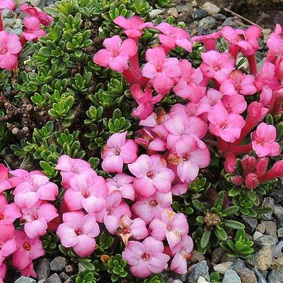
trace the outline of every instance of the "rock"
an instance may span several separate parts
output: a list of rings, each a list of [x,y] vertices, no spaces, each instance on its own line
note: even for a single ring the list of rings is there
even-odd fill
[[[283,190],[275,190],[271,192],[270,195],[270,196],[274,198],[275,202],[275,203],[279,203],[283,201]],[[270,34],[269,29],[266,35],[268,37]],[[265,29],[262,31],[264,32],[267,30]],[[268,33],[269,31],[269,35]]]
[[[261,233],[264,233],[266,229],[266,227],[264,223],[261,223],[257,225],[256,230],[257,231]]]
[[[283,250],[283,241],[279,242],[275,248],[274,254],[275,258],[278,258],[283,257],[282,248]]]
[[[62,281],[60,277],[57,273],[54,273],[54,274],[50,276],[47,280],[47,283],[62,283]]]
[[[68,280],[70,276],[65,272],[61,272],[60,275],[60,279],[61,277],[62,281],[64,281]]]
[[[1,13],[2,18],[14,18],[15,14],[14,12],[9,9],[5,8],[4,8]]]
[[[257,231],[253,234],[253,239],[254,241],[263,236],[263,234]]]
[[[236,270],[234,271],[238,272],[238,270],[245,269],[246,267],[245,263],[244,262],[244,261],[239,258],[238,258],[234,260],[233,263],[230,268],[231,269]]]
[[[271,209],[271,212],[265,213],[260,215],[260,219],[266,220],[270,220],[272,219],[272,215],[274,210],[274,199],[270,197],[265,197],[267,198],[264,198],[262,205],[263,208],[267,208]]]
[[[199,277],[198,281],[196,282],[199,283],[210,283],[203,277]]]
[[[278,218],[279,217],[283,217],[283,208],[280,204],[280,207],[279,205],[275,205],[274,208],[274,212],[273,210],[274,215]]]
[[[170,15],[176,18],[178,18],[179,14],[176,8],[170,8],[168,11],[168,15]]]
[[[268,277],[268,283],[282,283],[283,281],[283,271],[281,270],[275,270],[271,271]]]
[[[246,228],[246,232],[248,233],[252,233],[257,226],[258,222],[257,219],[249,217],[244,215],[243,217],[242,215],[242,218],[246,225],[245,224]]]
[[[197,251],[193,251],[191,254],[191,261],[194,263],[196,263],[204,260],[206,258]]]
[[[43,258],[41,259],[40,259],[35,269],[35,272],[36,270],[38,280],[45,279],[47,279],[50,273],[50,262],[47,258]]]
[[[278,228],[282,228],[283,226],[283,216],[279,216],[278,218],[277,216],[277,226]]]
[[[237,28],[237,24],[235,22],[233,17],[229,17],[223,22],[222,26],[224,27],[225,26],[230,26],[234,28]]]
[[[13,282],[18,283],[36,283],[36,279],[35,281],[34,279],[29,277],[22,276],[20,277],[15,281]]]
[[[201,9],[196,9],[194,13],[194,19],[199,20],[200,20],[206,17],[208,14],[205,10]]]
[[[156,9],[152,10],[149,14],[152,19],[157,18],[155,17],[163,13],[164,11],[164,9]]]
[[[220,247],[215,249],[214,249],[212,253],[212,260],[210,260],[214,263],[219,263],[224,253],[224,250]]]
[[[188,271],[188,275],[187,282],[190,283],[197,283],[198,280],[201,276],[208,280],[209,280],[209,268],[206,261],[204,260],[200,262],[189,267]]]
[[[253,270],[258,280],[258,283],[267,283],[266,279],[265,278],[261,272],[256,268],[253,269]]]
[[[230,268],[232,264],[232,262],[223,262],[225,263],[218,264],[214,266],[213,267],[213,268],[215,271],[220,273],[221,274],[225,274],[228,269],[230,269]]]
[[[282,227],[278,229],[277,232],[278,237],[281,238],[283,237],[283,227]]]
[[[241,280],[237,273],[234,270],[230,269],[225,273],[222,283],[241,283]]]
[[[209,30],[216,28],[217,24],[217,21],[212,17],[205,17],[207,18],[203,18],[199,23],[199,27],[204,28],[202,29],[207,30],[211,29]]]
[[[220,8],[219,7],[215,5],[210,2],[206,2],[206,3],[202,5],[202,9],[206,11],[211,15],[214,15],[219,13],[220,12]]]
[[[277,235],[277,227],[276,222],[270,221],[263,221],[263,222],[265,225],[266,229],[265,233],[268,234],[268,235],[273,237],[277,244],[278,240]]]
[[[38,7],[41,1],[42,0],[29,0],[32,5]]]
[[[272,265],[271,263],[270,269],[278,269],[283,270],[283,259],[282,257],[274,260],[273,259]]]
[[[67,262],[66,258],[62,257],[63,256],[59,256],[55,258],[51,261],[50,266],[50,270],[53,271],[62,271],[65,267],[67,263]]]
[[[74,275],[70,277],[65,281],[63,282],[65,283],[75,283],[76,277],[75,275]]]
[[[243,268],[245,269],[239,269],[237,272],[241,279],[242,283],[258,283],[258,281],[256,277],[254,272],[248,268]]]
[[[276,242],[272,236],[267,236],[263,235],[265,236],[259,237],[259,238],[255,240],[254,244],[258,247],[264,247],[266,246],[275,247],[276,243]]]
[[[253,255],[254,262],[255,266],[264,271],[265,270],[266,270],[271,266],[273,258],[273,251],[270,246],[266,246],[262,248],[257,252]]]
[[[184,13],[192,14],[193,10],[193,6],[192,3],[188,3],[184,5],[177,5],[176,8],[179,13],[186,12]]]
[[[213,19],[214,17],[217,21],[218,20],[224,21],[227,17],[225,15],[221,14],[217,14],[213,15]]]

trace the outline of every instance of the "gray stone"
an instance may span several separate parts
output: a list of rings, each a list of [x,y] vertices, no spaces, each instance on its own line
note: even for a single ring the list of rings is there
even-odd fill
[[[257,225],[256,230],[261,233],[264,233],[266,229],[266,227],[264,223],[259,223],[261,224]]]
[[[282,248],[283,250],[283,241],[282,241],[280,242],[279,242],[275,248],[274,254],[275,258],[283,257]]]
[[[52,274],[47,280],[47,283],[62,283],[62,281],[60,277],[57,273]]]
[[[282,227],[278,229],[277,232],[279,238],[282,238],[283,236],[283,227]]]
[[[50,266],[50,270],[58,272],[56,271],[62,271],[65,267],[67,263],[67,262],[66,258],[62,257],[63,256],[59,256],[55,258],[51,261]]]
[[[36,270],[38,280],[45,279],[47,279],[50,273],[50,262],[47,258],[43,258],[41,259],[40,259],[35,269],[35,272]]]
[[[225,274],[228,269],[230,269],[230,268],[232,264],[232,262],[223,262],[225,263],[218,264],[213,267],[214,271],[219,272],[221,274]]]
[[[283,190],[275,190],[271,192],[270,195],[274,198],[275,202],[275,203],[279,203],[283,201]],[[269,31],[269,34],[266,35],[266,37],[269,37],[270,33]]]
[[[223,22],[222,26],[230,26],[234,28],[237,28],[237,24],[235,22],[233,17],[229,17]]]
[[[197,282],[198,283],[209,283],[204,277],[200,277]]]
[[[186,13],[192,13],[193,9],[193,5],[190,3],[188,3],[184,5],[177,5],[176,8],[179,13],[185,12]]]
[[[15,14],[14,12],[6,8],[4,8],[1,13],[2,18],[13,18]]]
[[[268,277],[268,283],[283,283],[283,271],[281,270],[274,270],[272,271],[271,271]]]
[[[193,251],[191,254],[191,259],[192,263],[196,263],[204,260],[206,258],[197,251]]]
[[[17,283],[36,283],[36,279],[35,281],[33,278],[21,276],[22,277],[20,277],[14,282]]]
[[[263,236],[263,233],[256,231],[253,235],[253,239],[254,241]]]
[[[188,270],[188,275],[187,282],[190,283],[197,283],[198,280],[201,276],[208,280],[209,280],[209,268],[206,261],[205,260],[191,266]]]
[[[246,225],[245,224],[246,228],[246,232],[248,233],[252,233],[257,226],[258,222],[257,219],[249,217],[244,215],[243,217],[242,215],[242,218]]]
[[[238,258],[234,260],[233,263],[230,268],[231,269],[235,270],[237,272],[238,270],[245,269],[246,267],[245,263],[244,262],[244,261],[239,258]]]
[[[210,30],[216,28],[217,24],[217,21],[212,17],[207,17],[200,20],[199,25],[199,26],[205,30],[209,30],[210,28]]]
[[[256,277],[254,272],[248,268],[243,268],[245,269],[241,269],[237,271],[237,272],[241,279],[242,283],[258,283],[258,281]]]
[[[234,270],[230,269],[225,273],[222,283],[241,283],[241,280],[237,273]]]
[[[216,14],[212,16],[214,17],[212,18],[215,18],[217,20],[224,21],[227,17],[225,15],[221,14]]]
[[[264,236],[266,235],[262,236],[255,240],[254,244],[258,247],[264,247],[266,246],[275,247],[276,243],[276,242],[272,236]]]
[[[211,15],[214,15],[219,13],[220,12],[220,8],[219,7],[215,5],[210,2],[206,2],[206,3],[202,5],[202,9],[206,11]]]
[[[276,243],[278,242],[277,233],[277,227],[276,222],[270,221],[263,221],[265,225],[266,228],[265,233],[270,236],[272,236],[276,242]]]
[[[152,10],[149,14],[152,19],[156,18],[158,15],[163,13],[164,11],[164,9],[155,9],[153,10]]]
[[[200,20],[206,17],[208,14],[205,10],[201,9],[196,9],[194,13],[194,19],[199,20]]]
[[[283,207],[280,205],[275,205],[274,208],[273,214],[274,212],[274,214],[277,218],[282,217],[283,217]]]
[[[70,276],[65,272],[61,272],[60,274],[60,278],[64,281],[68,280]]]
[[[76,276],[74,275],[72,276],[65,281],[63,282],[66,283],[75,283]]]
[[[265,278],[265,277],[262,272],[261,272],[256,268],[253,269],[253,270],[258,280],[258,283],[267,283],[266,279]]]
[[[273,259],[273,255],[274,249],[271,248],[271,246],[266,246],[262,248],[253,255],[251,259],[248,260],[249,262],[252,261],[253,265],[260,269],[264,271],[269,269],[268,268],[271,266]]]
[[[264,220],[270,220],[272,219],[272,215],[274,210],[274,199],[270,197],[265,197],[267,198],[264,198],[262,205],[263,208],[267,208],[271,209],[271,212],[265,213],[266,214],[261,214],[260,218]]]
[[[283,259],[282,257],[274,260],[273,259],[272,265],[271,263],[270,269],[283,270]]]
[[[212,260],[210,260],[214,263],[219,263],[224,253],[224,250],[220,247],[215,249],[214,249],[212,253]]]

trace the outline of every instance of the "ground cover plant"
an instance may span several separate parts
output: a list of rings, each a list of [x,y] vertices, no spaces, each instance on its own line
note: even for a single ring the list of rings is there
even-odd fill
[[[254,251],[253,242],[248,236],[240,217],[258,218],[269,210],[261,206],[263,198],[279,186],[283,174],[282,147],[283,125],[282,119],[283,79],[282,48],[283,44],[282,27],[278,24],[268,40],[269,52],[260,70],[254,57],[259,48],[260,27],[252,26],[246,30],[224,27],[221,31],[205,36],[190,37],[183,24],[175,23],[172,18],[151,20],[149,13],[153,8],[172,6],[169,1],[60,1],[43,12],[27,3],[18,6],[11,0],[0,1],[1,19],[0,23],[1,150],[2,161],[0,171],[0,282],[11,282],[13,270],[25,276],[37,277],[34,267],[39,257],[53,258],[61,254],[71,262],[80,263],[83,269],[74,271],[74,282],[166,282],[168,274],[186,274],[193,249],[209,257],[213,248],[221,246],[230,257],[248,259]],[[7,15],[22,19],[23,26],[16,35],[7,27]],[[216,282],[220,274],[212,274]]]

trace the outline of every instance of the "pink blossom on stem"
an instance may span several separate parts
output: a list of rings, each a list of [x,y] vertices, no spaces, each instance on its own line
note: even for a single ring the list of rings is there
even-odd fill
[[[92,254],[96,247],[95,237],[99,235],[100,231],[99,227],[96,221],[96,218],[94,214],[90,214],[86,215],[83,212],[80,211],[76,212],[69,212],[63,214],[63,223],[58,226],[57,233],[59,237],[61,242],[64,247],[73,248],[76,253],[81,257],[86,257]]]
[[[103,170],[107,172],[112,172],[122,173],[123,164],[128,164],[133,162],[137,159],[137,155],[138,147],[134,140],[126,139],[127,132],[121,133],[115,133],[107,140],[107,144],[103,148],[101,155],[103,160],[102,165]]]
[[[2,195],[0,195],[0,227],[4,224],[13,224],[15,220],[21,216],[21,212],[20,210],[15,203],[8,204],[6,198]]]
[[[167,262],[169,261],[170,257],[164,253],[164,246],[162,242],[157,240],[152,237],[147,237],[142,243],[135,241],[130,241],[128,245],[125,249],[122,254],[123,257],[127,262],[130,266],[130,269],[133,275],[139,277],[144,278],[148,276],[153,273],[161,273],[167,266]]]
[[[282,27],[280,24],[276,24],[275,30],[274,31],[270,36],[267,42],[268,48],[269,48],[269,52],[271,52],[277,55],[283,55],[283,32]],[[269,53],[268,59],[270,59],[270,55]]]
[[[5,282],[3,281],[5,278],[7,268],[6,267],[5,263],[2,263],[0,266],[0,283],[1,283]]]
[[[2,164],[0,164],[0,193],[11,188],[10,180],[7,179],[9,179],[8,172],[9,172],[8,168],[7,168]]]
[[[36,17],[32,17],[28,18],[24,18],[24,22],[25,30],[22,34],[22,35],[27,41],[31,41],[33,40],[37,41],[39,37],[45,36],[46,34],[47,33],[43,30],[41,28],[40,20]]]
[[[5,259],[5,258],[12,254],[16,251],[16,243],[14,235],[13,237],[6,237],[2,239],[0,239],[0,248],[1,246],[0,253],[0,264],[1,266]],[[4,229],[4,227],[2,226],[0,226],[1,232],[2,234],[2,229]]]
[[[15,6],[15,2],[12,0],[4,0],[0,1],[0,10],[3,9],[7,8],[8,9],[12,11],[13,9],[14,11]]]
[[[199,42],[203,42],[204,45],[207,52],[208,51],[215,50],[216,48],[216,43],[217,39],[221,37],[221,32],[217,32],[215,33],[214,33],[202,36],[195,36],[191,38],[191,42],[193,43],[199,41]]]
[[[37,170],[36,170],[29,172],[25,170],[21,169],[17,169],[15,170],[9,171],[9,174],[12,176],[9,178],[9,182],[13,188],[17,186],[23,182],[29,181],[33,179],[30,179],[30,176],[35,175],[44,175],[41,171]]]
[[[246,102],[244,97],[241,95],[235,94],[237,95],[225,95],[223,96],[221,102],[222,100],[223,105],[229,114],[241,114],[246,110],[247,106],[247,102]]]

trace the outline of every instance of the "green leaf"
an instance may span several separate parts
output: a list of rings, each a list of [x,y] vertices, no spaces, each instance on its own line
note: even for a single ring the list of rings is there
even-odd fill
[[[223,241],[226,241],[228,236],[227,235],[226,231],[220,226],[218,224],[215,228],[215,234],[217,237],[218,238]]]
[[[225,208],[222,212],[223,215],[227,216],[231,216],[235,214],[239,211],[239,207],[237,206],[232,206]]]
[[[225,194],[225,192],[224,191],[220,191],[217,195],[217,196],[214,202],[214,207],[220,206],[221,208],[223,205]]]
[[[206,229],[208,230],[205,230],[202,236],[200,243],[201,248],[206,248],[209,242],[209,241],[211,234],[212,231],[210,229]]]
[[[91,271],[95,270],[95,266],[88,260],[83,260],[82,262],[81,260],[81,265],[87,270]]]
[[[239,230],[237,229],[244,229],[245,227],[245,225],[237,221],[233,220],[225,220],[224,223],[225,226],[229,228],[235,229]]]

